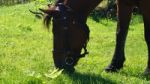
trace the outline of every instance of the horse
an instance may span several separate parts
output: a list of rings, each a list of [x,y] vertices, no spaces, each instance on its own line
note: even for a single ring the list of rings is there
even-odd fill
[[[138,7],[142,14],[144,23],[144,35],[148,50],[148,61],[147,66],[144,72],[144,74],[149,74],[150,72],[150,35],[149,37],[150,33],[150,11],[149,7],[150,7],[149,5],[150,1],[148,0],[116,0],[117,6],[117,12],[118,20],[117,25],[116,38],[116,42],[115,51],[112,59],[111,62],[105,69],[106,72],[114,72],[118,71],[123,68],[123,67],[125,60],[125,51],[124,53],[126,39],[128,32],[129,24],[131,19],[132,11],[134,7]]]
[[[46,25],[48,29],[52,18],[52,23],[53,41],[53,58],[55,67],[59,69],[63,69],[66,71],[70,72],[74,72],[75,70],[74,66],[76,65],[80,58],[84,57],[88,52],[86,47],[89,40],[89,35],[90,31],[88,25],[86,24],[87,20],[87,18],[90,13],[102,0],[63,0],[59,0],[53,5],[48,4],[48,8],[46,9],[38,9],[44,13],[40,13],[31,11],[29,11],[35,14],[39,14],[44,15],[44,25]]]
[[[86,46],[89,39],[89,28],[86,23],[87,19],[87,18],[90,13],[102,0],[57,0],[54,6],[48,6],[48,9],[40,9],[41,11],[45,13],[45,17],[44,22],[45,25],[49,26],[49,22],[51,21],[51,18],[53,18],[52,22],[53,22],[54,47],[52,48],[54,49],[53,54],[54,63],[57,68],[68,70],[68,69],[74,71],[74,67],[77,63],[79,59],[87,54],[87,51]],[[118,18],[117,23],[116,38],[116,42],[115,51],[112,59],[111,62],[105,69],[106,72],[116,72],[121,69],[122,69],[125,61],[125,55],[124,51],[126,39],[131,18],[132,11],[135,6],[137,6],[141,11],[143,16],[144,24],[144,28],[145,34],[144,34],[148,49],[148,63],[144,73],[150,73],[150,37],[148,36],[150,33],[150,18],[149,13],[150,15],[149,3],[150,1],[146,0],[116,0],[117,8],[117,14]],[[86,51],[82,54],[81,55],[82,48]]]

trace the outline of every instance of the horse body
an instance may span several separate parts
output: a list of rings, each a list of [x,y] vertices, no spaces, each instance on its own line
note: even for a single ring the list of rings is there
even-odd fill
[[[150,1],[148,0],[117,0],[117,10],[118,20],[117,24],[116,41],[116,45],[114,54],[111,64],[104,70],[109,71],[114,71],[118,70],[122,68],[125,60],[125,52],[124,54],[125,43],[128,31],[129,25],[131,19],[132,11],[133,7],[137,6],[140,10],[142,12],[144,24],[144,34],[145,40],[147,44],[148,50],[148,62],[147,67],[145,71],[145,73],[150,72],[150,35],[149,37],[150,33],[150,11],[149,7],[150,7],[149,5]]]

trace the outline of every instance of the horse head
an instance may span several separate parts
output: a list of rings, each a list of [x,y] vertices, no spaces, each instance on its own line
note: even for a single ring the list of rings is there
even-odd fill
[[[71,71],[73,70],[74,72],[74,67],[77,63],[80,58],[86,56],[84,55],[88,54],[86,47],[89,39],[89,28],[86,23],[87,17],[87,16],[92,9],[99,3],[96,3],[102,1],[100,0],[96,0],[98,1],[92,0],[88,0],[91,2],[88,2],[89,6],[87,8],[87,3],[83,3],[88,1],[84,0],[63,0],[65,1],[60,0],[63,2],[59,2],[54,5],[55,6],[48,5],[48,8],[46,9],[40,9],[44,14],[44,24],[48,27],[50,23],[50,22],[52,18],[52,22],[53,42],[53,57],[55,66],[60,69],[63,69]],[[94,5],[90,3],[92,3],[93,1]],[[82,49],[84,50],[82,54]],[[81,11],[83,10],[85,10],[86,11]],[[81,6],[81,10],[80,9]]]
[[[48,5],[48,8],[46,9],[38,9],[43,12],[41,13],[33,13],[36,14],[42,14],[43,17],[44,15],[44,25],[46,25],[48,29],[49,27],[49,25],[52,20],[52,24],[53,40],[53,57],[55,66],[60,69],[73,70],[74,70],[74,67],[77,63],[80,58],[85,56],[87,53],[87,51],[86,46],[89,39],[89,29],[85,22],[84,24],[82,21],[83,20],[78,18],[81,18],[77,16],[79,16],[73,9],[68,6],[67,6],[62,3],[59,3],[55,6]],[[82,49],[84,49],[84,52],[81,54]]]

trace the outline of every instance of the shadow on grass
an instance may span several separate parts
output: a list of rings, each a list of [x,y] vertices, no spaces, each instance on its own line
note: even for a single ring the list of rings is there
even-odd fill
[[[69,78],[73,81],[73,84],[117,84],[113,81],[108,79],[102,78],[102,76],[101,75],[91,74],[87,74],[89,73],[85,74],[77,72],[72,73],[74,74],[67,74]],[[65,72],[65,74],[66,74],[66,73]]]
[[[127,77],[133,77],[143,80],[150,81],[150,74],[145,75],[144,72],[133,73],[122,71],[121,70],[120,74]]]
[[[148,75],[144,75],[142,76],[143,80],[146,79],[148,81],[150,81],[150,74]]]

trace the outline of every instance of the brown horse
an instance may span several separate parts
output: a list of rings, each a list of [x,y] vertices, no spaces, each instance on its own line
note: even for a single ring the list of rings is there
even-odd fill
[[[48,9],[40,9],[41,11],[45,13],[44,24],[48,27],[51,20],[51,18],[53,18],[52,23],[53,21],[53,36],[54,40],[53,44],[53,57],[55,66],[60,69],[64,69],[68,71],[74,71],[74,67],[77,63],[79,59],[79,58],[83,57],[87,54],[88,54],[86,47],[87,43],[89,39],[89,29],[86,23],[88,15],[101,1],[101,0],[62,0],[58,0],[54,6],[48,5]],[[83,48],[84,50],[83,55],[81,52]],[[30,11],[33,13],[35,12]],[[39,14],[41,13],[36,13]]]
[[[139,8],[142,13],[143,17],[144,25],[144,33],[146,34],[144,34],[148,49],[148,64],[146,70],[145,68],[145,73],[150,73],[150,8],[149,10],[150,4],[149,6],[150,1],[148,0],[117,0],[117,6],[118,10],[117,8],[118,20],[117,26],[116,41],[116,46],[113,58],[110,65],[104,70],[107,71],[112,71],[114,72],[121,69],[122,67],[123,69],[123,65],[125,60],[125,55],[124,51],[126,38],[128,32],[129,24],[129,23],[131,19],[132,10],[136,5]]]
[[[54,44],[54,50],[53,54],[54,62],[56,67],[66,69],[71,68],[73,69],[75,64],[76,64],[80,57],[82,57],[81,52],[82,48],[84,48],[85,50],[84,56],[86,54],[86,44],[88,40],[89,36],[89,30],[87,24],[86,26],[87,17],[89,14],[102,0],[58,0],[55,5],[54,7],[48,6],[50,7],[46,10],[41,9],[46,15],[44,21],[47,26],[48,26],[52,16],[53,18],[53,24]],[[150,71],[150,37],[148,36],[150,33],[150,18],[149,14],[150,14],[149,4],[150,0],[117,0],[117,7],[118,21],[117,25],[116,42],[116,46],[114,55],[110,65],[105,69],[105,71],[110,72],[115,72],[120,69],[123,68],[123,64],[125,60],[125,55],[124,50],[126,37],[128,32],[129,23],[131,19],[131,16],[132,10],[136,5],[140,9],[143,15],[144,24],[145,30],[145,38],[148,48],[148,65],[145,71],[145,73],[149,73]]]

